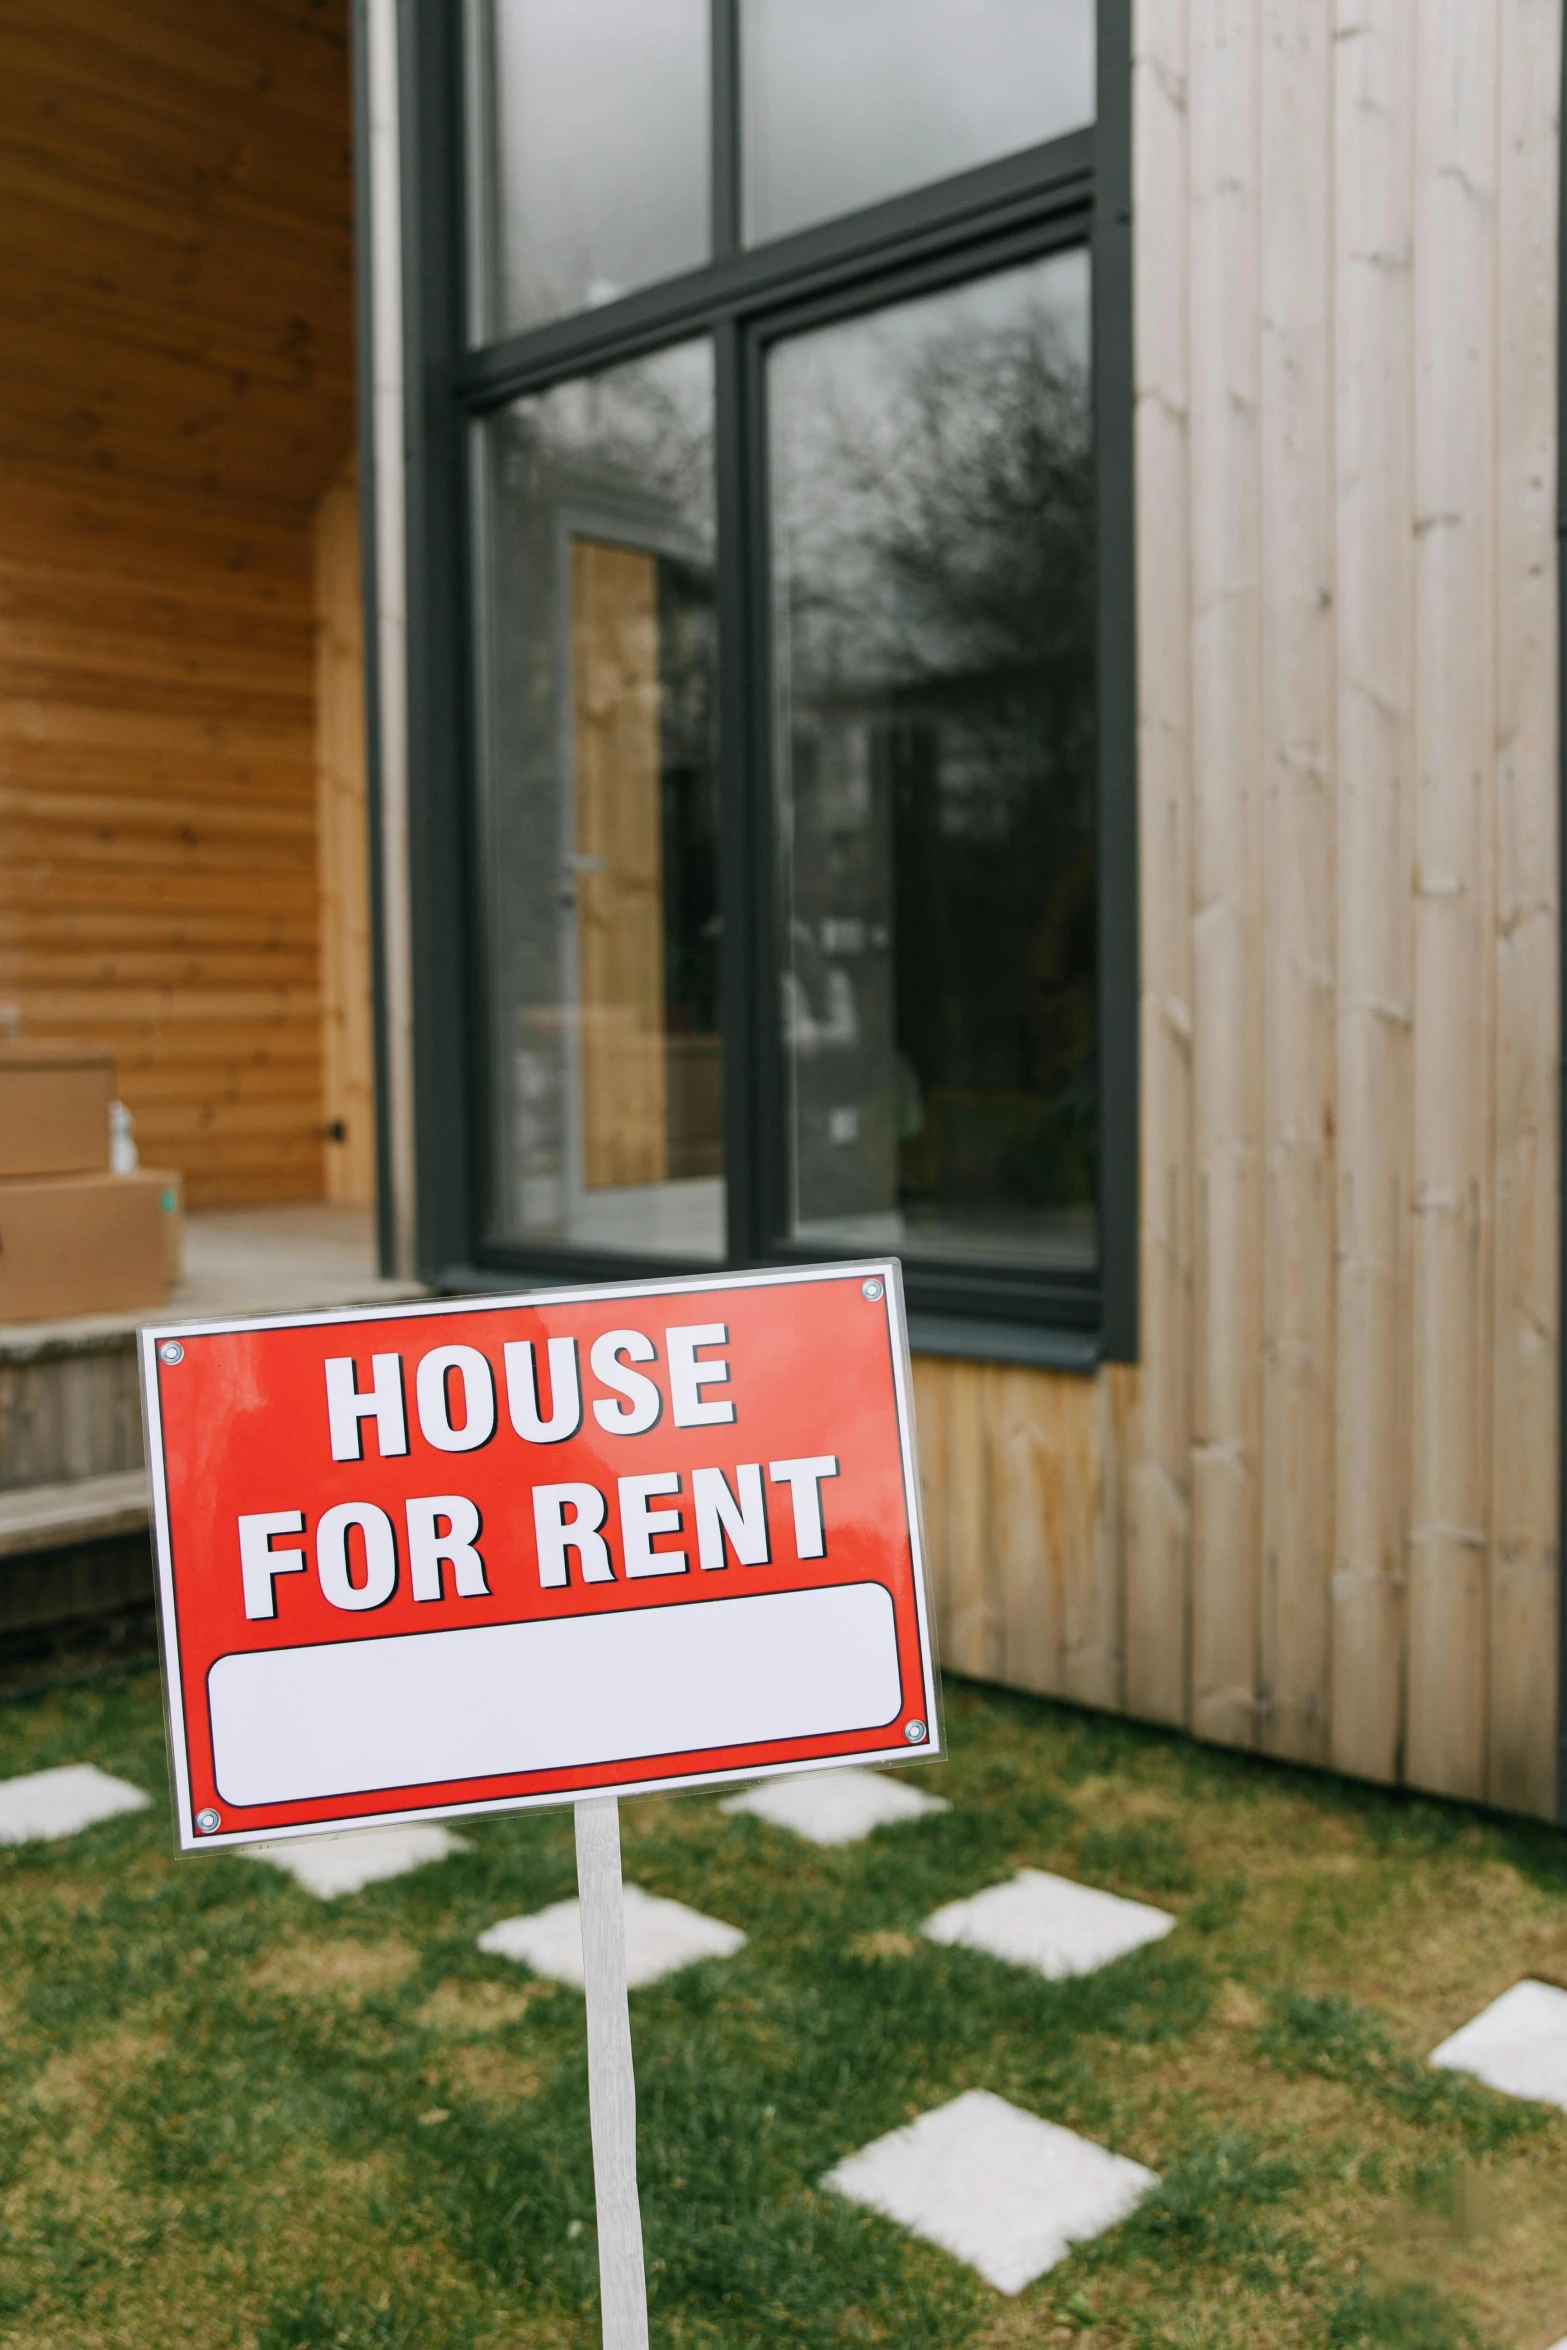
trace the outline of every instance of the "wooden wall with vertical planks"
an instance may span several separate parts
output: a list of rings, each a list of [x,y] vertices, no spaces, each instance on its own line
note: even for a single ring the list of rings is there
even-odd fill
[[[1142,1005],[1140,1363],[1089,1377],[921,1359],[915,1384],[945,1662],[963,1671],[1187,1726],[1202,1737],[1545,1815],[1555,1807],[1559,1134],[1555,503],[1558,0],[1137,0],[1134,100]]]
[[[1486,1787],[1500,1804],[1548,1811],[1556,1777],[1558,1540],[1557,1385],[1559,1369],[1559,979],[1556,590],[1551,548],[1557,474],[1557,165],[1560,11],[1550,0],[1508,0],[1499,17],[1495,315],[1496,319],[1495,791],[1496,896],[1486,945],[1494,961],[1492,1370],[1486,1736]]]
[[[317,891],[312,542],[316,504],[353,442],[351,170],[345,5],[336,0],[59,0],[5,11],[5,95],[0,140],[0,890],[0,998],[17,1003],[34,1035],[111,1037],[145,1159],[183,1168],[193,1203],[320,1197],[324,1176]]]
[[[1336,1386],[1332,1419],[1334,1543],[1330,1757],[1339,1767],[1385,1781],[1398,1777],[1404,1746],[1403,1626],[1409,1481],[1411,1175],[1413,771],[1414,515],[1409,426],[1413,403],[1414,12],[1404,0],[1363,0],[1352,37],[1335,43],[1333,170],[1338,220],[1334,257],[1335,584],[1338,858],[1337,1202]]]
[[[1138,687],[1141,1160],[1139,1258],[1142,1363],[1125,1493],[1125,1703],[1139,1715],[1184,1723],[1190,1671],[1193,1504],[1194,1117],[1193,688],[1189,628],[1139,631]],[[1174,1],[1143,22],[1134,65],[1134,219],[1159,213],[1169,245],[1160,268],[1134,271],[1136,566],[1142,603],[1160,611],[1189,612],[1192,557],[1189,499],[1168,494],[1190,471],[1191,329],[1186,292],[1192,233],[1188,168],[1185,0]]]

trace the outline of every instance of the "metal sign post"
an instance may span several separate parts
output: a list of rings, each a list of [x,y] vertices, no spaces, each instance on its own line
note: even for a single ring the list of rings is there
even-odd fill
[[[603,2350],[648,2350],[648,2322],[644,2262],[637,2181],[635,2091],[626,1976],[618,1799],[612,1795],[576,1801],[575,1822],[585,1986],[590,2108],[599,2253]]]

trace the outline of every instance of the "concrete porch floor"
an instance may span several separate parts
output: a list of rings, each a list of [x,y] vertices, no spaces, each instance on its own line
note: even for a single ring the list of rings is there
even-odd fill
[[[373,1213],[365,1207],[306,1202],[275,1207],[197,1211],[186,1218],[184,1275],[163,1306],[135,1313],[75,1317],[0,1325],[0,1557],[42,1552],[144,1530],[148,1507],[135,1353],[136,1332],[146,1324],[393,1302],[426,1294],[418,1283],[381,1279],[376,1267]]]
[[[275,1207],[197,1211],[186,1218],[185,1275],[159,1313],[136,1317],[137,1321],[215,1318],[228,1313],[279,1312],[412,1298],[425,1294],[418,1283],[382,1279],[377,1272],[373,1210],[325,1202]]]

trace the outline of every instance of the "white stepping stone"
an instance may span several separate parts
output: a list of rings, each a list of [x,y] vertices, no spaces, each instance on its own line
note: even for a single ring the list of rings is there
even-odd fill
[[[341,1835],[285,1841],[233,1848],[247,1858],[263,1861],[287,1873],[306,1890],[326,1901],[360,1889],[372,1883],[398,1877],[466,1848],[462,1840],[435,1823],[347,1831]]]
[[[967,2264],[1003,2293],[1016,2294],[1080,2245],[1122,2221],[1159,2182],[1157,2174],[983,2090],[973,2090],[874,2142],[835,2167],[823,2183],[850,2199],[874,2209]]]
[[[641,1987],[703,1959],[732,1956],[747,1939],[740,1930],[665,1898],[651,1895],[628,1883],[622,1888],[628,1988]],[[527,1963],[534,1972],[580,1989],[584,1983],[579,1901],[570,1898],[532,1914],[503,1920],[477,1937],[480,1951]]]
[[[1567,1990],[1527,1978],[1513,1986],[1431,2053],[1432,2066],[1468,2073],[1504,2094],[1550,2103],[1567,2112]]]
[[[1170,1913],[1041,1871],[1021,1869],[1012,1880],[942,1908],[927,1920],[922,1930],[934,1942],[978,1949],[1056,1980],[1087,1973],[1169,1933],[1177,1922]]]
[[[777,1777],[722,1802],[724,1813],[755,1816],[824,1847],[859,1841],[878,1827],[931,1816],[951,1808],[949,1802],[874,1771],[851,1767],[835,1771]]]
[[[65,1838],[103,1820],[146,1807],[151,1800],[144,1791],[89,1764],[78,1763],[0,1781],[0,1844]]]

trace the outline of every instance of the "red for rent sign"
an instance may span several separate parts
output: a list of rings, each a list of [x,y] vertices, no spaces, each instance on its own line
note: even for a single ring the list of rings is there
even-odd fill
[[[186,1847],[858,1762],[906,1760],[937,1748],[938,1718],[912,1434],[907,1342],[897,1264],[875,1263],[146,1330],[142,1364],[180,1837]]]

